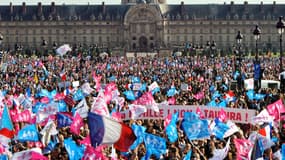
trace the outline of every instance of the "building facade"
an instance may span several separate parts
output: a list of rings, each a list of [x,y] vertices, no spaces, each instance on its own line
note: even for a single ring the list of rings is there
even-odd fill
[[[279,41],[276,26],[279,16],[285,16],[285,4],[278,5],[274,2],[271,4],[248,4],[248,1],[243,4],[234,4],[234,2],[227,4],[188,5],[183,2],[177,5],[167,4],[165,0],[150,0],[146,1],[130,0],[122,0],[121,4],[117,5],[108,5],[103,2],[99,5],[58,5],[53,2],[49,5],[44,5],[40,4],[28,6],[23,1],[22,5],[15,6],[11,3],[6,6],[0,6],[0,31],[4,38],[1,47],[13,49],[16,43],[24,48],[40,48],[44,39],[51,48],[54,42],[60,45],[66,43],[73,45],[80,44],[87,46],[95,44],[100,47],[109,48],[118,48],[127,51],[150,51],[156,49],[169,49],[189,43],[194,44],[191,46],[205,46],[207,41],[215,41],[218,48],[225,49],[232,48],[236,42],[235,38],[239,30],[244,36],[242,44],[245,48],[254,48],[255,44],[254,36],[252,33],[257,23],[260,27],[262,32],[259,42],[260,49],[278,49]]]

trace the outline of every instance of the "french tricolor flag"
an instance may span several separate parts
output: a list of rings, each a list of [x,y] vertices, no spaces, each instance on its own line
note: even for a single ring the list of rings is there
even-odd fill
[[[134,133],[130,127],[122,123],[116,121],[110,118],[106,117],[90,112],[89,112],[87,117],[88,121],[88,126],[90,131],[90,135],[91,143],[93,147],[96,147],[102,144],[106,144],[109,145],[114,144],[114,147],[118,150],[122,152],[127,152],[129,148],[133,143],[136,139],[136,137]]]

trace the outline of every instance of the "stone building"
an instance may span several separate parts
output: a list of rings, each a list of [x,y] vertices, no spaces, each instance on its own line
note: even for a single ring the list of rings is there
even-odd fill
[[[197,5],[181,3],[173,5],[167,4],[165,0],[150,0],[146,1],[138,0],[122,0],[120,5],[109,5],[104,3],[97,5],[74,5],[56,4],[53,2],[49,5],[44,5],[40,2],[36,5],[28,5],[24,2],[20,5],[16,6],[12,4],[5,6],[0,6],[0,31],[4,38],[2,47],[13,49],[16,43],[26,48],[40,48],[44,39],[49,47],[52,47],[53,43],[61,44],[68,43],[72,45],[81,44],[84,46],[89,46],[94,44],[104,48],[121,49],[127,51],[150,51],[156,49],[170,49],[190,43],[194,46],[205,46],[207,41],[215,41],[219,49],[228,49],[233,47],[238,30],[244,35],[243,44],[244,48],[254,48],[255,42],[252,32],[257,23],[260,27],[262,32],[259,44],[260,49],[278,49],[279,41],[276,26],[279,16],[285,16],[285,4],[278,5],[275,1],[271,4],[248,4],[248,1],[243,4],[235,4],[232,2],[229,4],[213,4]]]

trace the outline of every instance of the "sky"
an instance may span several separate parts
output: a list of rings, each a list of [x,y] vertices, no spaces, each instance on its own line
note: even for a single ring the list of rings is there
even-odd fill
[[[65,5],[72,4],[100,4],[104,1],[106,5],[107,4],[120,4],[121,0],[10,0],[0,0],[0,5],[9,5],[9,4],[11,1],[13,5],[20,5],[23,3],[21,2],[26,2],[27,5],[36,5],[39,3],[37,2],[42,2],[42,4],[51,4],[52,1],[54,1],[56,5],[63,4],[67,4]],[[245,0],[184,0],[184,3],[187,4],[222,4],[225,2],[226,4],[230,4],[231,1],[234,1],[235,4],[243,4]],[[285,4],[285,0],[263,0],[263,4],[273,4],[273,1],[276,1],[276,4]],[[182,0],[166,0],[167,2],[167,4],[180,4]],[[247,0],[248,2],[248,4],[260,4],[261,0]]]

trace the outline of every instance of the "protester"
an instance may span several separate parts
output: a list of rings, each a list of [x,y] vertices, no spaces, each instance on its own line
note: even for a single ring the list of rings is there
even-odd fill
[[[186,57],[138,57],[134,58],[120,57],[105,57],[105,58],[85,56],[72,57],[65,53],[58,56],[38,57],[34,56],[28,57],[6,53],[3,57],[1,64],[1,82],[0,139],[0,158],[8,157],[13,159],[30,156],[30,158],[47,159],[100,159],[195,159],[199,160],[214,159],[238,159],[242,157],[254,159],[262,157],[266,159],[281,159],[285,154],[281,147],[284,140],[284,130],[282,113],[285,113],[283,91],[277,88],[260,88],[253,90],[246,89],[245,85],[240,87],[234,83],[239,78],[246,80],[254,77],[255,72],[252,58],[245,58],[241,65],[241,73],[236,72],[235,60],[230,57],[216,57],[212,65],[212,59],[198,56]],[[142,114],[146,114],[149,110],[158,115],[162,106],[181,106],[186,109],[191,106],[196,108],[189,114],[177,112],[161,118],[155,119],[140,118]],[[262,78],[279,81],[278,65],[277,58],[260,58],[264,69]],[[254,113],[254,117],[247,117],[247,123],[231,123],[232,117],[227,114],[228,109],[240,109],[249,113]],[[204,109],[218,107],[219,115],[208,120],[210,113],[206,116]],[[122,127],[124,129],[117,134],[118,128],[112,126]],[[128,134],[122,141],[120,134]],[[126,116],[130,111],[132,114],[131,118]],[[106,138],[107,131],[112,135]],[[105,119],[110,116],[113,120]]]

